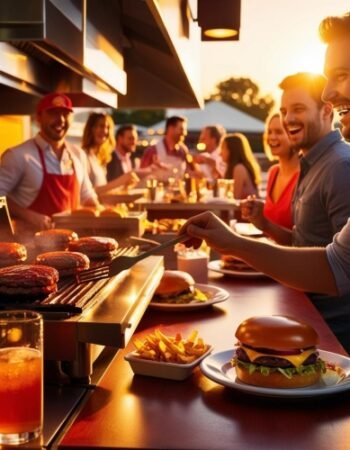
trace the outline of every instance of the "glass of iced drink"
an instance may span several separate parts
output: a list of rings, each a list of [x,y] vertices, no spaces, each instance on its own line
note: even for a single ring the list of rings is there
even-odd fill
[[[43,333],[43,325],[42,316],[35,311],[12,311],[0,312],[0,444],[16,445],[24,443],[39,436],[42,430],[43,414],[43,351],[42,347]]]

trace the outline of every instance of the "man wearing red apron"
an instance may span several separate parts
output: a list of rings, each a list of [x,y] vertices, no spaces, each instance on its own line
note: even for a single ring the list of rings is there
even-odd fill
[[[72,121],[73,114],[72,103],[68,96],[57,93],[52,93],[42,98],[37,106],[36,115],[40,130],[36,136],[20,145],[5,152],[2,158],[0,168],[0,195],[7,196],[11,214],[16,217],[30,223],[35,228],[41,229],[51,227],[51,216],[55,213],[75,209],[81,204],[88,206],[98,206],[97,196],[88,177],[86,155],[81,149],[66,142],[65,137]]]

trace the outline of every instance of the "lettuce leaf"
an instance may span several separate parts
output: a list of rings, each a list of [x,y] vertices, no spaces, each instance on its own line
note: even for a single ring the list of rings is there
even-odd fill
[[[305,365],[301,365],[297,367],[289,368],[270,367],[261,365],[255,364],[251,362],[246,362],[233,358],[231,361],[232,367],[239,366],[249,371],[249,375],[255,372],[260,372],[262,375],[267,376],[274,372],[278,372],[290,380],[295,374],[302,375],[306,375],[314,373],[320,371],[325,372],[325,363],[322,359],[317,360],[315,364]]]

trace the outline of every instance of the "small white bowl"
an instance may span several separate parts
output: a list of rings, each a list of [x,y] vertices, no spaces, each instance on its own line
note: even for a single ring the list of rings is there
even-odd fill
[[[126,354],[124,358],[127,362],[128,361],[134,373],[136,374],[161,378],[176,380],[183,380],[189,377],[194,369],[205,357],[209,355],[213,348],[209,346],[207,351],[192,362],[187,364],[174,363],[168,362],[150,360],[139,357],[136,351]]]

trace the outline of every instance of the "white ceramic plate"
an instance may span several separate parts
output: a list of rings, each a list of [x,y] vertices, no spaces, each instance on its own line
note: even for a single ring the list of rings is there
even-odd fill
[[[252,223],[239,222],[235,222],[237,223],[234,223],[233,228],[236,232],[244,236],[262,236],[263,232],[259,229],[255,227]]]
[[[342,381],[335,385],[327,386],[321,382],[310,387],[291,389],[278,389],[258,387],[245,384],[236,379],[236,374],[235,369],[231,366],[230,361],[234,355],[235,349],[219,352],[209,356],[202,361],[200,367],[203,373],[212,380],[222,385],[242,391],[253,395],[269,397],[294,398],[301,398],[334,394],[350,389],[350,381],[348,377],[350,376],[350,358],[331,352],[319,350],[320,357],[324,360],[342,367],[346,374],[346,378]]]
[[[195,284],[195,287],[204,292],[209,294],[210,298],[204,302],[199,302],[193,301],[189,303],[179,304],[174,303],[170,303],[150,302],[149,308],[160,310],[181,311],[186,311],[206,308],[217,303],[225,301],[229,298],[229,293],[225,290],[218,287],[205,284]]]
[[[128,361],[134,373],[141,375],[177,380],[183,380],[189,377],[194,369],[200,362],[204,358],[212,351],[212,347],[210,345],[207,351],[192,362],[187,364],[181,364],[159,361],[154,361],[141,358],[138,356],[136,351],[130,353],[124,356],[124,360]]]
[[[208,269],[227,275],[239,277],[244,278],[258,278],[266,276],[266,275],[261,272],[258,272],[254,270],[250,271],[240,271],[228,269],[223,268],[221,265],[221,261],[219,260],[213,260],[208,263]]]

